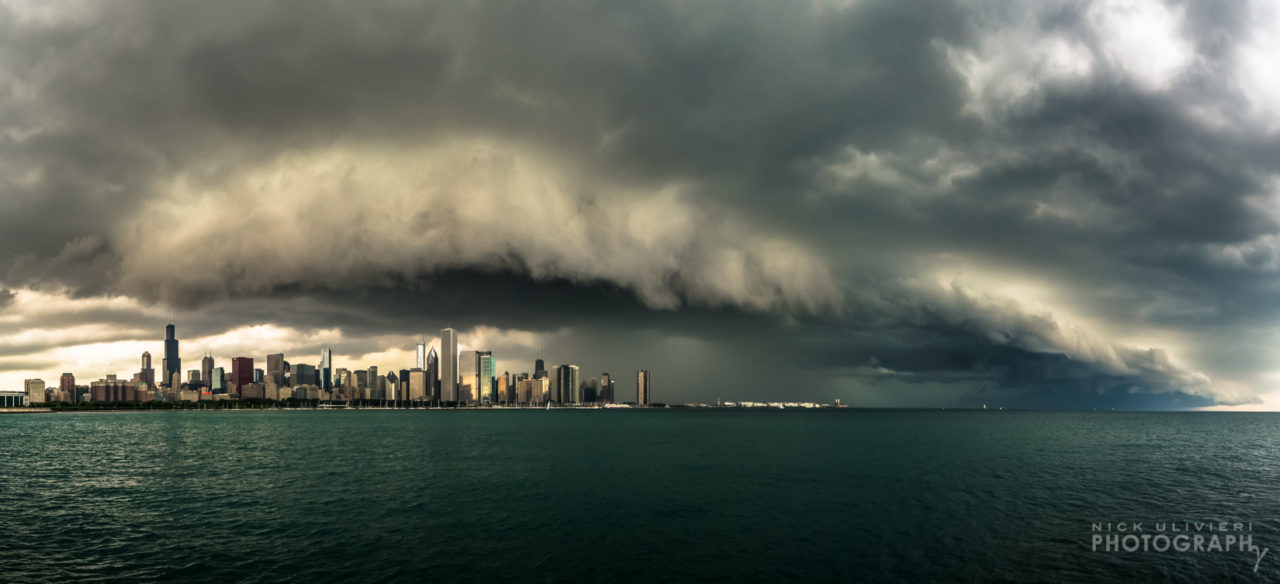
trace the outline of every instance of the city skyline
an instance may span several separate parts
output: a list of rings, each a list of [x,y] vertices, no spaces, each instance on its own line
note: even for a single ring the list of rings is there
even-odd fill
[[[388,368],[335,361],[330,346],[320,350],[318,362],[313,365],[300,355],[291,363],[284,352],[267,353],[265,359],[254,359],[260,352],[220,358],[230,364],[229,375],[224,367],[215,365],[220,357],[206,350],[201,357],[201,368],[167,377],[171,382],[156,382],[149,351],[142,352],[139,368],[130,374],[112,373],[85,376],[83,372],[62,372],[57,387],[40,378],[24,379],[22,390],[33,404],[56,401],[195,401],[219,399],[287,399],[285,389],[311,387],[322,392],[319,399],[463,402],[477,404],[513,403],[520,394],[535,403],[551,402],[561,404],[612,403],[615,393],[613,378],[607,371],[596,377],[581,377],[579,364],[558,364],[555,379],[549,377],[541,358],[526,363],[526,369],[499,370],[492,351],[458,349],[458,332],[447,327],[441,331],[442,348],[452,347],[457,361],[467,364],[454,375],[455,388],[450,389],[440,374],[438,353],[423,335],[416,343],[412,368],[403,364]],[[179,341],[173,321],[164,326],[165,367],[181,362],[175,354]],[[521,380],[540,380],[545,384],[535,393],[528,385],[518,385]],[[637,399],[642,393],[639,381],[636,390]]]
[[[70,370],[127,372],[148,349],[160,376],[197,369],[180,361],[274,340],[287,355],[333,347],[335,362],[414,363],[416,336],[446,327],[491,338],[478,348],[526,361],[545,346],[612,372],[643,362],[682,400],[709,401],[730,389],[747,400],[832,400],[867,406],[1182,409],[1213,407],[1280,409],[1280,362],[1273,356],[1280,320],[1271,290],[1280,284],[1280,83],[1280,9],[1259,0],[1216,6],[1158,1],[1015,2],[997,10],[973,3],[832,2],[713,5],[683,2],[552,4],[367,2],[358,5],[227,2],[34,3],[0,2],[0,374],[2,389]],[[186,330],[172,368],[153,331],[172,314]]]

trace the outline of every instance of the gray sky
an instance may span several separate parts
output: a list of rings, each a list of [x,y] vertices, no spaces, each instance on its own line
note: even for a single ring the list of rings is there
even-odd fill
[[[1272,298],[1280,281],[1280,10],[1269,2],[557,2],[0,2],[0,385],[13,389],[25,378],[73,371],[81,380],[135,372],[141,350],[160,355],[163,325],[173,313],[188,370],[206,349],[221,361],[283,350],[292,362],[315,362],[322,346],[333,346],[338,367],[410,367],[415,339],[454,326],[465,349],[493,349],[501,370],[528,371],[540,349],[550,363],[575,362],[589,378],[608,370],[631,393],[635,369],[651,369],[656,401],[743,399],[842,400],[855,405],[1170,408],[1228,405],[1280,410],[1273,353],[1280,317]]]

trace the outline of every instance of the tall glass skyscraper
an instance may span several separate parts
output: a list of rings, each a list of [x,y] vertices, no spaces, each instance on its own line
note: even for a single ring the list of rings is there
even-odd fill
[[[561,403],[581,403],[581,397],[579,384],[580,369],[575,365],[565,364],[556,367],[556,385],[558,389],[558,393],[557,400]]]
[[[167,385],[170,384],[175,375],[180,373],[181,369],[181,361],[179,355],[179,343],[175,336],[175,325],[170,322],[166,327],[164,368],[165,374],[163,384]]]
[[[426,346],[425,341],[420,341],[417,345],[416,358],[416,367],[419,369],[426,369]]]
[[[318,373],[320,379],[318,384],[322,390],[333,390],[332,363],[332,353],[331,348],[325,348],[321,353],[321,360]]]
[[[491,351],[475,351],[475,368],[477,380],[476,396],[478,401],[487,401],[491,402],[495,401],[493,394],[493,390],[495,377],[494,370],[494,363]]]
[[[458,359],[457,334],[455,330],[450,328],[446,328],[441,330],[441,341],[442,345],[440,358],[441,358],[440,374],[441,386],[441,399],[445,401],[455,401],[459,398],[457,393],[458,379]]]

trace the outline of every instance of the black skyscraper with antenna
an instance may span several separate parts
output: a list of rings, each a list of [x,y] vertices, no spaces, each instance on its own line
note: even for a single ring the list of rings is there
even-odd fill
[[[170,385],[175,374],[181,372],[181,361],[179,355],[179,346],[178,341],[175,336],[175,325],[171,322],[166,326],[165,349],[165,360],[164,364],[165,372],[165,376],[162,381],[162,385]]]

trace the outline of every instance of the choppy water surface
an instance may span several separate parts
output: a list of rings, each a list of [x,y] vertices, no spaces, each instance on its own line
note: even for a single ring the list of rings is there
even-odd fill
[[[1280,576],[1280,414],[856,411],[608,411],[369,411],[101,413],[0,416],[0,581],[17,582],[148,580],[198,582],[490,581],[921,581],[1272,580]],[[1158,522],[1244,522],[1258,547],[1272,550],[1257,564],[1252,552],[1093,552],[1092,523],[1133,521],[1153,535]]]

